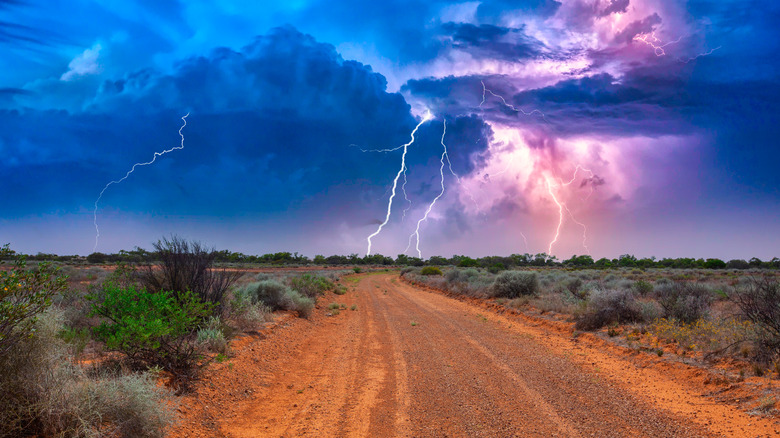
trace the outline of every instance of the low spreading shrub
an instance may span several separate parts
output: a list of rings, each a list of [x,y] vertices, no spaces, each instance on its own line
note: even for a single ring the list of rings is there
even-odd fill
[[[285,310],[296,311],[301,317],[308,318],[313,310],[315,303],[314,299],[304,296],[297,291],[275,280],[268,280],[264,281],[250,283],[236,290],[235,295],[253,304],[258,303],[262,303],[274,310]]]
[[[186,386],[187,382],[196,376],[202,362],[203,354],[202,348],[193,339],[200,323],[211,313],[213,304],[200,301],[192,292],[180,292],[177,300],[171,292],[162,291],[154,293],[132,286],[122,287],[107,281],[103,287],[87,297],[93,302],[92,314],[104,318],[103,322],[93,330],[95,337],[105,343],[107,348],[125,354],[135,366],[145,369],[154,365],[172,373],[177,383]]]
[[[590,299],[583,313],[578,316],[574,327],[579,330],[596,330],[609,324],[615,323],[638,322],[642,320],[642,314],[641,309],[636,300],[632,291],[623,289],[597,290],[591,293]]]
[[[443,273],[439,267],[433,266],[426,266],[421,269],[421,275],[435,275],[439,276],[443,275]]]
[[[173,404],[168,391],[158,385],[148,373],[122,375],[110,374],[90,375],[78,367],[59,334],[63,329],[61,312],[49,309],[33,323],[34,335],[22,338],[18,344],[0,357],[0,426],[0,437],[41,436],[101,437],[105,436],[140,437],[164,437],[165,428],[174,420]]]
[[[507,298],[515,298],[528,295],[536,295],[539,290],[539,280],[536,272],[510,271],[504,271],[497,275],[493,284],[491,293],[494,297]]]
[[[292,277],[289,281],[291,287],[303,295],[310,298],[315,299],[320,295],[329,290],[334,288],[334,283],[325,277],[308,274],[304,274],[297,277]]]

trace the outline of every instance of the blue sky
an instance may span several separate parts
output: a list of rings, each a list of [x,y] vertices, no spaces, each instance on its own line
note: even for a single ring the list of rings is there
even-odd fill
[[[107,252],[146,246],[164,235],[175,233],[246,254],[296,250],[305,254],[366,253],[368,237],[386,220],[371,250],[388,255],[472,255],[550,252],[562,258],[575,254],[744,258],[777,256],[780,233],[778,66],[780,6],[770,1],[572,0],[399,1],[366,3],[354,1],[230,2],[0,1],[0,104],[0,240],[21,251],[89,254],[95,248],[94,203],[103,187],[155,153],[179,145],[181,117],[188,113],[183,149],[170,152],[107,189],[96,210],[100,234],[96,250]],[[399,182],[389,218],[385,215],[403,151],[369,152],[403,145],[426,113],[432,118],[421,125],[406,157],[406,201]],[[420,254],[413,234],[444,179],[445,191],[420,226]],[[443,123],[450,168],[441,169]]]

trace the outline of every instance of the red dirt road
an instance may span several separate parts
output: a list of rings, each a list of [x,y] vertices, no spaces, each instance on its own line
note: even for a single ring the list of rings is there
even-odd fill
[[[264,338],[242,343],[231,363],[215,367],[196,393],[183,401],[184,421],[172,435],[248,437],[311,436],[323,437],[370,436],[556,437],[699,436],[779,436],[780,425],[771,419],[748,415],[737,409],[702,396],[702,389],[662,370],[639,366],[615,352],[598,348],[517,317],[506,317],[473,305],[402,283],[396,274],[361,275],[346,296],[327,295],[311,321],[289,318]],[[358,306],[356,311],[342,309],[339,315],[327,316],[325,306],[332,301]]]

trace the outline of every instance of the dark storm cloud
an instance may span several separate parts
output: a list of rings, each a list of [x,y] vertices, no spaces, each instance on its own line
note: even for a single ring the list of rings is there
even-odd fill
[[[538,40],[525,34],[523,29],[501,27],[484,24],[478,26],[466,23],[445,23],[442,27],[444,31],[451,35],[453,47],[459,49],[468,51],[471,55],[477,58],[487,58],[514,61],[541,56],[545,45]]]
[[[629,5],[630,0],[611,0],[608,6],[599,13],[600,16],[606,16],[615,13],[625,13]]]
[[[358,186],[384,185],[395,164],[395,154],[365,155],[348,144],[387,147],[405,143],[415,123],[402,96],[386,92],[384,78],[358,62],[342,60],[333,47],[287,27],[261,37],[241,50],[217,49],[207,56],[184,59],[170,75],[147,69],[128,74],[125,78],[107,81],[84,112],[23,110],[0,112],[0,148],[4,152],[2,185],[12,184],[19,190],[3,191],[2,204],[12,206],[5,214],[88,208],[104,184],[123,175],[134,162],[149,161],[153,152],[179,144],[179,117],[191,111],[184,133],[186,149],[161,157],[155,165],[141,168],[125,182],[110,189],[104,204],[162,214],[259,214],[292,208],[304,199],[327,193],[329,188],[345,182]],[[438,137],[428,136],[419,143],[438,144]]]

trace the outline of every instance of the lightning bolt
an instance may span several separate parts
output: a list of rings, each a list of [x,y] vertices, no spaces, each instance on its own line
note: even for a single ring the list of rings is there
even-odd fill
[[[684,60],[680,58],[677,58],[678,61],[682,63],[687,64],[692,61],[701,57],[710,55],[721,48],[723,46],[718,46],[718,47],[711,49],[708,51],[700,53],[693,57]]]
[[[440,167],[440,177],[441,191],[433,200],[429,205],[424,215],[417,223],[416,230],[410,236],[408,246],[404,252],[408,251],[414,237],[416,240],[416,249],[419,258],[422,258],[422,254],[420,248],[420,229],[421,223],[427,221],[428,216],[439,199],[444,195],[445,191],[444,177],[445,157],[449,164],[449,158],[446,145],[444,141],[446,133],[446,118],[443,123],[443,131],[440,143],[443,147],[443,152],[440,159],[441,166]],[[454,176],[455,175],[451,167],[451,162],[450,165],[450,170]]]
[[[187,124],[186,118],[190,115],[188,112],[185,116],[181,117],[183,123],[178,132],[181,138],[181,141],[180,145],[160,152],[155,152],[151,161],[140,163],[135,163],[129,171],[120,179],[109,182],[101,191],[94,204],[93,220],[96,231],[95,244],[93,248],[93,252],[95,251],[98,245],[100,234],[97,219],[98,205],[105,191],[112,185],[121,183],[125,180],[134,172],[137,167],[140,167],[153,164],[157,158],[173,151],[184,149],[184,138],[182,131]]]
[[[666,56],[665,47],[678,43],[682,40],[682,35],[675,40],[661,45],[661,40],[656,37],[654,31],[649,34],[636,35],[633,40],[639,41],[647,45],[653,49],[654,53],[657,57]],[[721,46],[720,46],[698,54],[696,56],[684,59],[678,57],[674,59],[678,60],[676,61],[686,64],[701,57],[710,55],[721,48]]]
[[[545,120],[545,115],[541,111],[537,109],[527,112],[508,103],[504,97],[494,92],[486,87],[485,83],[481,79],[482,91],[482,99],[478,107],[482,108],[486,100],[487,93],[501,100],[504,105],[514,111],[522,114],[528,116],[538,113]],[[503,170],[492,175],[499,175],[505,173],[510,167],[515,158],[513,155],[506,168]],[[528,242],[524,233],[520,232],[520,234],[524,241],[526,249],[528,249]],[[557,240],[557,233],[556,238]]]
[[[665,48],[666,47],[672,44],[676,44],[681,40],[682,36],[678,37],[678,39],[664,44],[658,44],[662,41],[655,36],[655,30],[649,34],[643,34],[635,36],[634,40],[643,42],[645,44],[651,47],[657,57],[664,56],[666,55]]]
[[[529,112],[524,111],[522,108],[518,108],[508,103],[503,96],[499,95],[495,93],[491,90],[486,87],[484,81],[481,81],[482,86],[483,90],[482,95],[482,100],[480,104],[479,103],[479,108],[482,108],[482,106],[485,102],[486,98],[486,93],[489,93],[493,96],[501,100],[504,105],[505,106],[518,113],[522,113],[523,115],[530,116],[537,112],[544,119],[544,114],[540,110],[536,109]]]
[[[409,146],[415,142],[415,135],[420,126],[432,118],[431,112],[426,112],[424,116],[411,133],[411,140],[405,144],[392,149],[376,150],[379,152],[388,152],[401,149],[403,150],[400,168],[393,181],[391,195],[388,202],[386,217],[375,232],[368,236],[367,241],[367,256],[371,254],[372,238],[379,234],[383,228],[389,221],[392,211],[393,199],[395,198],[398,181],[403,173],[405,176],[406,166],[406,156]]]
[[[566,204],[558,200],[553,190],[549,177],[545,177],[546,184],[549,195],[558,208],[559,212],[559,220],[557,226],[555,235],[548,245],[548,254],[552,254],[552,247],[557,242],[564,219],[564,211],[568,214],[572,221],[583,229],[583,237],[582,244],[588,254],[591,255],[587,243],[587,226],[577,220]],[[582,170],[589,173],[592,179],[594,175],[592,171],[581,166],[577,165],[571,179],[567,182],[559,181],[556,187],[565,187],[570,185],[576,180],[578,171]],[[594,189],[591,185],[591,191],[586,199],[590,197]]]

